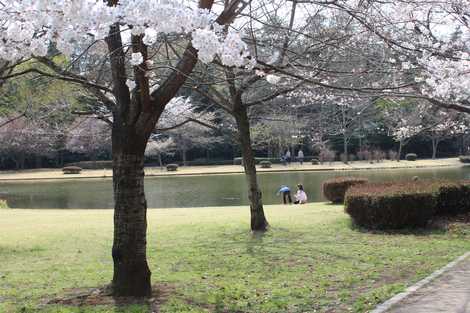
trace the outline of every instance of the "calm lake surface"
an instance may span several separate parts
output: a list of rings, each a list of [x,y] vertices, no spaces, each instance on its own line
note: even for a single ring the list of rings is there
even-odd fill
[[[230,206],[248,204],[245,180],[245,176],[241,174],[230,175],[149,177],[145,181],[146,194],[149,208],[199,207],[206,206]],[[100,208],[113,208],[112,183],[110,179],[98,179],[92,180],[84,179],[82,180],[71,180],[32,182],[9,182],[0,183],[0,197],[7,200],[11,208],[95,209]],[[329,172],[300,172],[278,173],[261,173],[259,177],[265,204],[276,204],[281,202],[281,198],[275,195],[281,184],[286,184],[294,190],[297,183],[303,183],[311,203],[325,200],[321,194],[321,183],[327,179],[339,176],[357,176],[366,177],[373,182],[408,180],[415,176],[425,179],[470,179],[470,166],[462,168],[406,169],[372,170]]]

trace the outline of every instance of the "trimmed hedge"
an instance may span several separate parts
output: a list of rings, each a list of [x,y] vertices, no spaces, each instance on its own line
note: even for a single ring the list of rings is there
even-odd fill
[[[178,165],[176,164],[169,164],[166,166],[168,172],[169,171],[177,171],[178,167]]]
[[[418,157],[417,154],[413,153],[408,153],[407,155],[406,153],[405,159],[408,161],[416,161]]]
[[[437,195],[436,214],[441,215],[455,215],[470,212],[470,182],[466,181],[455,182],[445,181],[440,182],[435,182],[434,187]]]
[[[355,224],[370,229],[394,229],[424,227],[435,214],[438,201],[433,186],[419,183],[411,183],[372,184],[368,184],[360,186],[354,186],[347,191],[345,203],[345,212],[350,215]]]
[[[199,159],[196,159],[191,161],[187,161],[186,164],[188,166],[201,166],[220,165],[231,165],[233,164],[233,160],[214,160],[203,158]]]
[[[367,179],[354,177],[339,177],[337,178],[330,179],[322,183],[323,196],[324,194],[325,198],[334,203],[343,203],[345,196],[346,192],[350,187],[365,184],[369,181]]]
[[[113,168],[112,161],[80,161],[82,162],[78,162],[65,164],[65,167],[75,166],[84,169],[111,169]]]
[[[280,158],[276,158],[260,157],[256,157],[255,159],[255,163],[258,164],[263,161],[268,161],[272,163],[273,164],[281,164],[282,162]],[[237,157],[233,159],[233,165],[242,165],[242,157]],[[304,162],[308,162],[313,159],[309,156],[305,156],[303,160]],[[292,161],[297,160],[296,158],[292,158]]]
[[[470,163],[470,156],[459,156],[459,161],[462,163]]]
[[[272,164],[270,161],[262,160],[264,161],[262,161],[259,163],[262,169],[263,168],[271,168]]]
[[[346,194],[345,205],[345,210],[356,224],[367,228],[378,229],[412,227],[420,227],[425,226],[428,220],[434,215],[445,215],[450,216],[470,212],[470,181],[429,181],[424,180],[412,182],[399,182],[383,184],[367,184],[350,188]]]
[[[82,168],[75,166],[67,166],[62,169],[63,173],[64,174],[80,174],[82,170]]]

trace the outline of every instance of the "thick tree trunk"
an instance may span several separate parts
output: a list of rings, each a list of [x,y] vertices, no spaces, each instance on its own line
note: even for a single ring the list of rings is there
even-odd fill
[[[255,158],[251,143],[250,126],[246,108],[240,107],[238,111],[234,114],[236,119],[239,133],[240,145],[242,153],[244,168],[248,184],[248,193],[250,202],[251,224],[251,231],[266,231],[269,225],[265,217],[262,201],[262,194],[259,188],[257,178]]]
[[[146,258],[146,238],[147,222],[146,218],[147,206],[144,190],[144,154],[146,142],[144,135],[140,136],[134,135],[128,131],[123,131],[115,125],[113,131],[113,181],[115,205],[114,218],[114,239],[112,253],[114,264],[114,272],[112,286],[114,296],[134,296],[138,297],[151,296],[151,275]]]

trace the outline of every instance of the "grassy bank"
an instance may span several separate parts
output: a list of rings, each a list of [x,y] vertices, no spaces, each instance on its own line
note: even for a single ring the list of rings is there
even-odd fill
[[[267,206],[266,211],[273,229],[265,235],[254,236],[248,232],[248,207],[149,210],[148,252],[153,281],[159,293],[151,300],[152,304],[138,304],[128,307],[116,306],[109,300],[88,298],[85,306],[80,307],[61,304],[48,304],[108,283],[113,272],[110,256],[112,233],[112,210],[0,210],[0,312],[147,312],[157,309],[161,312],[365,312],[375,305],[470,249],[470,235],[436,231],[408,234],[372,234],[353,229],[341,206],[310,204],[303,206]]]
[[[433,160],[429,159],[410,161],[403,160],[399,162],[386,160],[378,163],[370,163],[366,161],[357,161],[346,164],[339,162],[325,163],[321,165],[313,165],[309,163],[300,164],[295,162],[287,166],[279,164],[273,164],[271,168],[262,168],[258,167],[258,172],[278,172],[301,171],[348,171],[352,170],[381,169],[425,168],[448,167],[464,166],[457,158],[446,158]],[[112,177],[112,171],[107,169],[89,170],[83,170],[81,174],[64,175],[61,169],[38,169],[34,170],[6,171],[0,172],[0,181],[29,180],[66,179],[95,178],[108,178]],[[243,173],[243,167],[239,165],[222,165],[218,166],[193,166],[179,167],[177,172],[169,172],[159,167],[146,167],[145,172],[146,176],[162,176],[185,175],[206,175],[229,174]]]

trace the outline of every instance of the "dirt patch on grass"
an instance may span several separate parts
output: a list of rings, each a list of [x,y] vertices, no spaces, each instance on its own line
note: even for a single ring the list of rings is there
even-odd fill
[[[92,288],[81,288],[65,290],[63,294],[55,297],[44,300],[41,306],[55,305],[64,306],[82,307],[93,306],[108,306],[125,307],[131,305],[144,305],[148,306],[151,312],[159,312],[159,307],[168,300],[168,298],[175,292],[175,287],[169,284],[159,284],[153,286],[152,296],[148,298],[124,297],[113,297],[111,291],[110,287]]]

